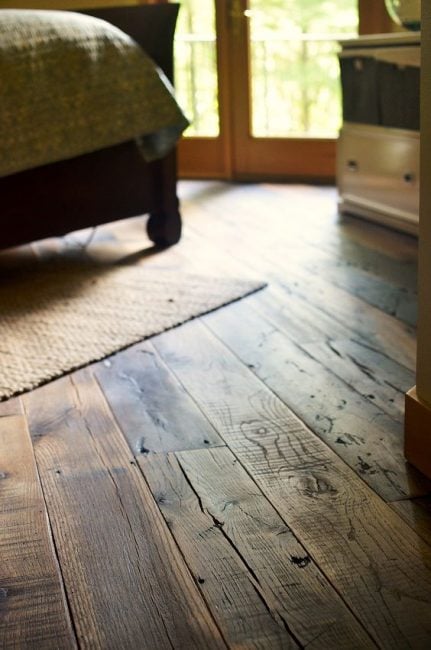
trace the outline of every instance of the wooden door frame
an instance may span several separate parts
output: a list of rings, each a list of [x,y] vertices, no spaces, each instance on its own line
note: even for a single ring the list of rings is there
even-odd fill
[[[239,37],[232,40],[231,58],[236,62],[235,74],[231,74],[232,91],[234,86],[244,85],[239,98],[231,106],[234,138],[232,150],[233,171],[235,180],[293,180],[297,181],[308,180],[328,182],[335,178],[335,138],[257,138],[251,135],[252,118],[251,113],[251,85],[248,78],[250,67],[250,54],[249,21],[241,21],[237,28]],[[247,0],[242,0],[245,8]]]
[[[217,38],[216,43],[217,57],[217,75],[218,85],[217,89],[219,108],[219,122],[220,132],[218,137],[200,137],[182,138],[178,145],[177,156],[179,176],[183,178],[207,179],[212,178],[227,179],[231,177],[230,137],[227,103],[228,99],[228,89],[223,87],[222,80],[229,73],[228,56],[225,38]],[[225,28],[227,17],[227,4],[225,0],[215,0],[216,35]],[[142,4],[160,4],[167,3],[171,0],[136,0]]]
[[[183,138],[178,147],[179,175],[184,178],[210,178],[244,180],[307,180],[331,182],[335,179],[336,155],[336,138],[290,138],[286,147],[286,138],[254,138],[250,133],[251,118],[250,111],[250,85],[247,78],[250,57],[248,33],[249,27],[248,20],[241,21],[239,38],[233,39],[227,36],[229,17],[229,3],[225,0],[215,0],[216,14],[218,90],[219,97],[220,135],[216,138]],[[387,13],[383,0],[358,0],[359,34],[393,31],[396,27]],[[243,93],[237,93],[238,84],[243,84]],[[155,2],[164,2],[168,0],[151,0]],[[231,65],[231,61],[235,61],[235,69]],[[245,9],[246,0],[242,0]]]
[[[219,124],[220,132],[218,137],[207,138],[203,137],[183,138],[179,144],[178,151],[178,164],[181,178],[209,178],[228,179],[232,177],[231,141],[230,100],[230,87],[231,68],[229,62],[229,55],[228,38],[217,38],[216,42],[219,116]],[[228,8],[226,0],[215,0],[216,35],[227,32]]]

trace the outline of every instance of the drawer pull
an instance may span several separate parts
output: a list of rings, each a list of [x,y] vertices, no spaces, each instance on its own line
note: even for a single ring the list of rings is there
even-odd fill
[[[347,167],[350,172],[354,172],[358,171],[359,167],[357,161],[353,160],[348,160],[347,163]]]
[[[406,183],[411,184],[415,181],[415,174],[410,172],[406,172],[405,174],[404,172],[403,178]]]

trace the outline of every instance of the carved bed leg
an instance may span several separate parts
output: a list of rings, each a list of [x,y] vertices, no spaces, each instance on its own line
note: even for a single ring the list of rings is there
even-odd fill
[[[150,212],[150,216],[147,225],[147,232],[150,239],[159,247],[167,247],[175,244],[180,240],[181,234],[181,216],[179,210],[179,203],[176,190],[177,180],[176,152],[174,150],[164,158],[156,161],[152,164],[154,175],[154,186],[158,191],[158,200],[155,208]]]
[[[181,217],[178,208],[169,212],[161,211],[151,213],[147,223],[147,233],[151,241],[153,241],[158,247],[167,247],[175,244],[180,240],[181,234]]]

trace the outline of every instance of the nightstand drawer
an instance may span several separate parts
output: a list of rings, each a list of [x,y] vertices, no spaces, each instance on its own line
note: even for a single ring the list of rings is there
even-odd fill
[[[340,134],[337,149],[337,182],[340,193],[342,210],[352,211],[355,206],[377,214],[386,213],[389,217],[417,223],[419,211],[419,133],[413,131],[348,124],[345,125]]]

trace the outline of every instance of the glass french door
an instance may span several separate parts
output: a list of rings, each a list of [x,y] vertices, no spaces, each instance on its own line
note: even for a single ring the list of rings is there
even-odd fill
[[[180,102],[193,123],[180,146],[179,159],[180,175],[191,177],[215,177],[241,179],[286,178],[316,179],[333,177],[335,166],[335,139],[341,123],[341,110],[339,72],[336,54],[338,39],[356,36],[358,27],[358,0],[210,0],[183,0],[176,44],[176,84]]]
[[[176,32],[175,51],[175,83],[178,99],[191,123],[179,147],[179,176],[199,178],[228,178],[232,177],[231,162],[230,116],[228,80],[229,76],[228,47],[229,42],[228,7],[228,0],[183,0],[181,4],[180,13]]]

